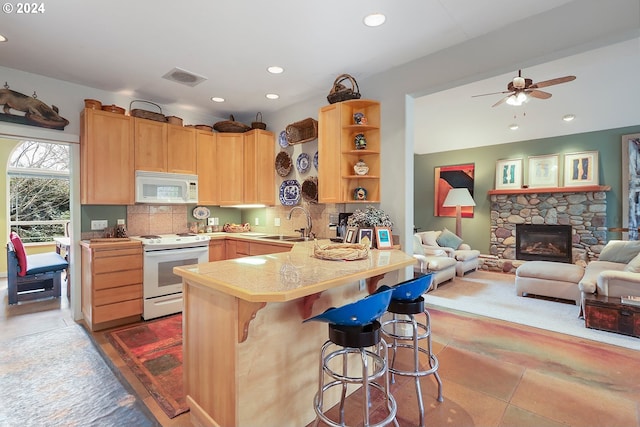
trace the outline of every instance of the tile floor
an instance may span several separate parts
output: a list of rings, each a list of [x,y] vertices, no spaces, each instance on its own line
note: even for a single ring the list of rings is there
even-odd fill
[[[640,354],[635,351],[475,316],[459,315],[432,309],[434,348],[440,362],[439,372],[444,384],[444,402],[438,404],[436,383],[430,376],[422,379],[427,426],[593,426],[640,427]],[[66,298],[23,303],[13,306],[7,306],[6,280],[0,280],[0,299],[5,307],[0,318],[0,345],[10,345],[11,339],[19,336],[62,327],[72,322]],[[191,426],[188,413],[169,420],[109,344],[102,333],[94,334],[96,340],[158,419],[163,426]],[[400,427],[416,426],[418,421],[416,398],[413,383],[399,376],[391,389],[398,402]]]

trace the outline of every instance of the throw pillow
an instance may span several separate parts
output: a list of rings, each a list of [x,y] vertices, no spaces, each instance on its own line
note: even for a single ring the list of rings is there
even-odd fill
[[[633,241],[611,240],[605,246],[600,253],[599,260],[626,264],[630,262],[634,257],[640,253],[640,241]]]
[[[437,238],[441,235],[441,231],[428,231],[426,232],[420,233],[420,235],[422,239],[423,244],[429,246],[439,246],[437,242]]]
[[[413,239],[413,254],[422,255],[424,257],[425,253],[420,236],[414,234]]]
[[[452,232],[445,228],[437,239],[438,245],[444,247],[449,247],[455,250],[459,247],[463,240]]]
[[[15,251],[16,256],[18,260],[18,264],[19,268],[18,275],[22,277],[26,275],[27,267],[27,259],[26,254],[23,243],[22,243],[21,239],[17,233],[11,231],[10,235],[10,239]]]
[[[640,254],[638,254],[631,260],[629,262],[625,268],[624,271],[635,273],[640,273]]]

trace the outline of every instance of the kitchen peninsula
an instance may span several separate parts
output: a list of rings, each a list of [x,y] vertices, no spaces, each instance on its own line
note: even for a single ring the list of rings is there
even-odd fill
[[[295,243],[290,252],[256,256],[174,268],[174,272],[183,278],[184,305],[183,318],[183,334],[185,390],[193,424],[198,426],[251,427],[290,426],[300,427],[314,420],[313,397],[317,390],[319,349],[328,336],[326,323],[313,322],[303,324],[302,320],[334,306],[340,306],[364,297],[375,288],[379,279],[389,273],[380,283],[392,285],[403,280],[405,267],[413,265],[416,260],[399,250],[372,250],[368,258],[356,261],[328,261],[312,257],[314,242]]]

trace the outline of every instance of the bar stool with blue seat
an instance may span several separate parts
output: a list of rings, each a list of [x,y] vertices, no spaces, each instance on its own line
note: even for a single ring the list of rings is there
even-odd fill
[[[355,302],[336,308],[331,308],[320,314],[304,321],[320,321],[329,323],[329,338],[321,348],[318,392],[314,398],[314,408],[316,415],[314,426],[321,420],[329,426],[345,427],[345,403],[349,385],[362,386],[362,420],[357,423],[365,427],[380,427],[392,424],[398,427],[396,417],[397,403],[389,391],[388,356],[388,345],[381,336],[381,325],[378,320],[386,311],[391,298],[392,290],[387,287]],[[386,401],[386,410],[384,420],[372,419],[370,412],[371,400],[371,392],[373,388],[381,391]],[[332,419],[328,413],[330,408],[325,408],[325,394],[335,387],[339,387],[340,397],[338,420]],[[348,365],[359,362],[359,373],[351,373]],[[329,377],[329,382],[325,382],[325,377]]]
[[[442,382],[438,373],[439,363],[436,355],[432,353],[431,332],[431,321],[429,313],[425,308],[425,303],[422,294],[428,290],[431,285],[433,273],[419,276],[391,287],[393,291],[386,315],[382,319],[381,327],[383,336],[388,338],[391,351],[391,361],[389,367],[392,384],[395,380],[395,375],[414,377],[420,417],[420,427],[424,427],[424,410],[420,382],[420,378],[430,375],[434,376],[438,385],[438,401],[443,402]],[[411,355],[411,361],[404,369],[395,366],[399,349],[405,349]],[[421,323],[417,320],[415,315],[425,314],[425,322]],[[426,356],[427,362],[421,366],[420,355]]]

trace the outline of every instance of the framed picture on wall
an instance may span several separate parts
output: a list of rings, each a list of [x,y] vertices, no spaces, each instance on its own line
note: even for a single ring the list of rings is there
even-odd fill
[[[559,178],[558,160],[560,155],[556,154],[551,155],[531,156],[528,157],[528,184],[530,188],[558,187]]]
[[[444,207],[443,204],[450,189],[455,188],[467,188],[472,197],[474,193],[474,182],[475,164],[465,164],[435,167],[435,175],[434,180],[435,184],[434,195],[434,216],[452,217],[456,217],[456,207]],[[464,206],[461,213],[463,218],[473,218],[474,214],[473,206]]]
[[[516,159],[498,160],[496,163],[496,170],[495,189],[510,189],[521,188],[522,184],[522,158]]]
[[[568,187],[575,186],[599,185],[598,156],[598,151],[584,151],[586,152],[568,153],[564,155],[564,186]]]

